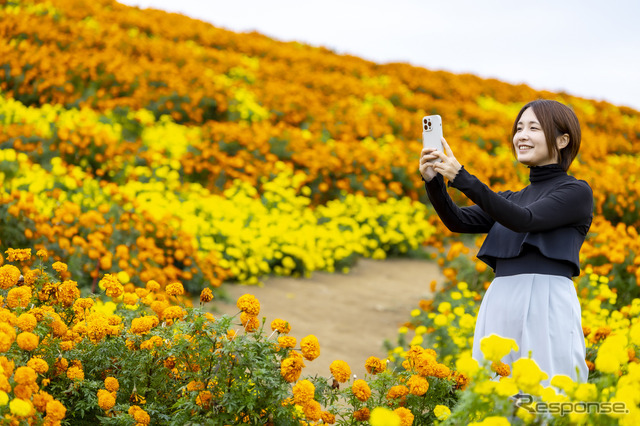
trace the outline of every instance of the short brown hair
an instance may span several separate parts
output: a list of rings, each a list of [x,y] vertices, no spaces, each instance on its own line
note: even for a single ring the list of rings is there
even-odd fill
[[[539,121],[545,136],[546,142],[550,153],[555,152],[558,156],[558,163],[566,172],[577,155],[580,147],[581,139],[581,131],[579,121],[575,113],[567,106],[559,102],[551,100],[540,99],[528,103],[521,109],[516,118],[512,129],[511,140],[513,140],[517,130],[517,124],[525,110],[532,108],[533,112]],[[557,137],[565,134],[569,135],[569,142],[567,146],[560,150],[557,146],[556,141]],[[515,149],[512,142],[512,150],[515,154]]]

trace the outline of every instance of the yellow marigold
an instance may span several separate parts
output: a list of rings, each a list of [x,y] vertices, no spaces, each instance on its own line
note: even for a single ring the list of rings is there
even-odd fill
[[[330,365],[330,371],[333,376],[338,382],[343,383],[350,379],[351,371],[349,365],[345,361],[341,360],[334,360]]]
[[[13,308],[21,307],[26,308],[28,307],[31,301],[32,296],[32,292],[31,287],[27,286],[22,286],[18,287],[15,287],[9,290],[8,295],[7,293],[6,303],[8,307]]]
[[[114,393],[108,391],[104,389],[100,389],[97,393],[98,400],[98,404],[102,410],[107,411],[115,406],[116,400]]]
[[[105,289],[106,295],[113,298],[116,298],[122,295],[124,291],[124,288],[118,279],[116,275],[112,274],[105,274],[99,282],[100,287]]]
[[[525,392],[533,395],[537,395],[537,393],[541,387],[540,382],[547,379],[548,375],[543,371],[539,367],[534,360],[526,358],[521,358],[513,363],[513,374],[512,376],[515,381],[518,388]]]
[[[148,425],[150,422],[150,417],[147,412],[138,406],[134,405],[129,408],[128,412],[134,419],[137,423],[144,425]]]
[[[289,323],[289,322],[286,321],[281,319],[274,319],[271,324],[271,327],[272,331],[276,331],[279,333],[287,334],[291,331],[291,327]]]
[[[303,412],[307,420],[315,422],[320,420],[322,415],[322,411],[320,403],[314,400],[310,400],[303,407]]]
[[[214,297],[211,289],[209,288],[204,288],[201,292],[200,296],[200,300],[202,303],[206,303],[212,300],[213,300]]]
[[[400,418],[400,426],[410,426],[412,425],[414,420],[414,416],[410,410],[404,407],[399,407],[394,410],[394,414],[395,412]]]
[[[442,405],[436,405],[436,406],[433,411],[434,414],[438,420],[443,421],[447,419],[451,414],[449,407]]]
[[[11,413],[19,417],[28,417],[33,409],[33,407],[30,401],[26,401],[18,398],[14,398],[10,403],[9,406]]]
[[[59,261],[55,261],[57,262],[53,263],[52,268],[59,273],[63,273],[63,272],[67,271],[68,267],[67,264],[64,263]]]
[[[31,332],[22,332],[17,336],[16,340],[18,345],[22,350],[31,351],[37,348],[39,344],[39,337]]]
[[[104,379],[105,388],[110,392],[115,392],[119,390],[119,383],[117,379],[113,377],[110,376]]]
[[[7,254],[7,261],[13,262],[14,261],[25,261],[31,259],[31,249],[16,249],[10,248],[4,252]]]
[[[379,358],[374,356],[370,356],[365,362],[365,367],[368,373],[375,375],[385,371],[386,367],[386,363]]]
[[[27,366],[33,369],[36,373],[40,374],[44,374],[48,371],[49,367],[48,363],[43,359],[39,357],[33,357],[35,358],[31,358],[27,363]]]
[[[4,265],[0,267],[0,289],[8,289],[16,285],[21,275],[20,270],[16,267],[12,265]]]
[[[312,361],[317,358],[320,354],[320,348],[318,340],[316,336],[312,335],[308,335],[301,340],[301,350],[306,360]]]
[[[369,425],[374,426],[400,426],[400,417],[395,413],[389,409],[385,407],[375,407],[371,413]]]
[[[411,394],[419,396],[424,395],[428,391],[429,387],[429,383],[426,378],[418,375],[413,375],[407,382],[408,387]]]
[[[47,414],[46,419],[52,420],[53,422],[61,420],[65,418],[66,414],[66,409],[64,405],[59,401],[54,399],[46,404],[46,412]],[[47,424],[46,420],[44,424]]]
[[[35,384],[37,379],[37,375],[36,371],[32,368],[28,366],[21,366],[16,369],[14,375],[14,379],[16,383],[23,385],[30,385]]]
[[[367,401],[371,395],[371,390],[367,382],[361,379],[358,379],[353,382],[352,389],[354,396],[361,401]]]
[[[187,313],[182,307],[178,306],[170,306],[162,311],[162,315],[164,320],[170,320],[181,319],[185,317]]]
[[[34,330],[37,325],[37,320],[35,316],[29,313],[23,313],[17,318],[16,325],[23,331],[30,332]]]
[[[505,338],[495,334],[490,334],[492,335],[483,338],[480,343],[480,348],[483,353],[485,358],[491,361],[500,361],[505,356],[513,350],[517,352],[518,346],[514,339]]]
[[[58,286],[58,301],[62,303],[63,306],[68,307],[72,306],[75,301],[80,295],[80,291],[77,286],[77,282],[70,280],[66,280]]]
[[[48,256],[48,254],[47,250],[43,249],[39,249],[36,253],[36,255],[44,260],[47,260]]]
[[[145,341],[141,343],[140,348],[141,349],[146,350],[150,350],[154,348],[154,347],[158,347],[162,346],[163,342],[162,337],[158,336],[152,336],[152,337]]]
[[[321,420],[326,424],[334,424],[336,420],[335,417],[335,415],[327,411],[323,411],[321,414]]]
[[[86,321],[88,325],[87,326],[87,336],[95,343],[101,340],[109,334],[111,327],[109,323],[108,318],[101,312],[92,312],[88,317]]]
[[[283,348],[294,348],[296,345],[297,341],[295,337],[289,336],[279,336],[277,340],[278,341],[278,345]]]
[[[299,405],[303,406],[314,398],[315,392],[315,387],[310,381],[305,379],[298,382],[293,388],[293,392],[294,402]]]
[[[499,375],[505,377],[510,375],[511,371],[510,366],[500,361],[498,362],[492,362],[491,367],[491,369]]]
[[[256,299],[254,295],[246,294],[242,296],[237,300],[237,307],[242,311],[254,316],[258,316],[260,309],[260,302]]]
[[[358,421],[365,421],[369,420],[370,416],[370,412],[368,408],[366,407],[365,407],[358,410],[353,413],[354,419]]]
[[[404,397],[409,393],[409,388],[403,385],[397,385],[392,387],[391,387],[386,395],[387,399],[396,399]]]
[[[175,282],[166,286],[165,292],[169,295],[172,296],[176,296],[183,295],[184,293],[184,288],[181,282]]]
[[[73,366],[68,368],[66,373],[67,377],[71,380],[77,380],[81,381],[84,380],[84,372],[82,368],[78,366]]]
[[[292,383],[297,381],[301,374],[302,368],[305,366],[302,358],[298,356],[290,356],[282,361],[281,364],[280,372],[285,381]]]

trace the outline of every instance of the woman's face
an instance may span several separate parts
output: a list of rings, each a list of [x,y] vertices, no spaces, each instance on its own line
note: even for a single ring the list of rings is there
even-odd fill
[[[513,139],[516,156],[518,161],[528,166],[540,166],[558,163],[557,153],[550,153],[547,146],[545,135],[540,124],[535,115],[532,108],[526,108],[517,124],[517,129]]]

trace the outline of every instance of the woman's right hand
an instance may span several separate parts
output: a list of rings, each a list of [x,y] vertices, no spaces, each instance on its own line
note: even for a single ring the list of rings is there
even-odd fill
[[[438,159],[438,156],[434,154],[435,148],[423,148],[421,152],[420,162],[419,169],[422,176],[426,182],[430,181],[435,177],[437,173],[434,168],[434,160]]]

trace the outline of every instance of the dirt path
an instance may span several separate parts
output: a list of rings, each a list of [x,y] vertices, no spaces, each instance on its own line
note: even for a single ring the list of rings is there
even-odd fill
[[[218,313],[232,315],[238,312],[235,302],[241,295],[248,293],[257,297],[261,305],[260,318],[266,317],[268,326],[273,319],[280,318],[291,323],[291,336],[297,337],[298,344],[303,337],[312,334],[318,338],[320,345],[320,356],[312,362],[307,361],[302,376],[330,376],[329,366],[333,360],[340,359],[346,361],[354,374],[363,377],[365,360],[370,356],[387,357],[382,343],[386,339],[396,341],[398,327],[410,319],[410,311],[418,306],[419,299],[431,298],[429,283],[435,279],[439,284],[444,280],[436,263],[424,260],[396,259],[379,261],[362,258],[349,274],[314,273],[311,278],[301,279],[275,277],[266,279],[262,287],[225,284],[224,288],[233,303],[213,302],[213,307]]]

